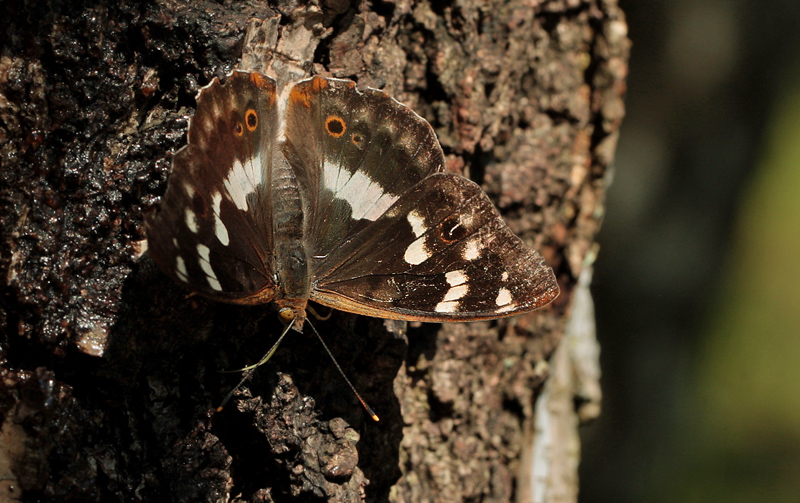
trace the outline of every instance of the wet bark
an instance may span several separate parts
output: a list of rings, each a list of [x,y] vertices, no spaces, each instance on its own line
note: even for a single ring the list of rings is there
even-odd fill
[[[547,373],[546,359],[561,339],[577,278],[590,254],[602,215],[606,171],[612,159],[622,115],[629,43],[622,14],[614,0],[397,2],[322,1],[306,5],[290,2],[44,2],[9,0],[0,7],[0,389],[0,497],[10,500],[155,501],[515,501],[524,450],[529,448],[534,399]],[[548,308],[510,320],[452,325],[408,325],[335,312],[329,321],[316,323],[348,376],[382,418],[374,424],[362,410],[312,335],[293,335],[220,414],[212,412],[239,377],[218,372],[253,363],[267,350],[281,326],[270,307],[234,307],[186,295],[141,254],[142,221],[166,189],[171,153],[182,147],[197,88],[239,65],[248,21],[276,17],[274,54],[304,71],[357,80],[359,85],[382,88],[432,122],[447,155],[448,168],[482,183],[516,233],[541,252],[557,273],[563,294]],[[309,52],[298,34],[310,33],[315,49]]]

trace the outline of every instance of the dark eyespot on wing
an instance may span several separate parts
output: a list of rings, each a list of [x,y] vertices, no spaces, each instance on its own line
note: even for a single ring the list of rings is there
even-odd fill
[[[325,123],[326,128],[329,134],[335,138],[339,138],[343,136],[346,130],[346,125],[342,118],[337,116],[328,116]]]
[[[248,130],[252,132],[255,130],[258,124],[258,116],[255,110],[250,109],[246,111],[245,119]]]

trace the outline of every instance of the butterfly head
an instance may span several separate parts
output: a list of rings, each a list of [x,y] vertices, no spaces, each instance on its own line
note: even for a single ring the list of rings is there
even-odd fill
[[[306,301],[299,299],[280,299],[275,301],[278,307],[278,314],[279,318],[284,325],[291,325],[294,330],[298,332],[302,332],[304,323],[306,319]]]

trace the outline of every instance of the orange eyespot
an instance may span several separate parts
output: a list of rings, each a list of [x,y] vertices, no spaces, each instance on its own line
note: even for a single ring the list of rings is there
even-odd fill
[[[247,127],[248,131],[252,132],[257,128],[258,124],[258,117],[256,112],[252,109],[248,109],[245,115],[245,123]]]
[[[326,129],[329,134],[335,138],[339,138],[343,136],[346,130],[346,126],[344,120],[340,117],[332,115],[327,117],[326,122]]]
[[[359,148],[363,147],[364,137],[360,134],[355,132],[352,136],[351,140],[354,145]]]
[[[238,136],[242,136],[243,132],[243,127],[241,123],[236,123],[236,125],[234,127],[234,133]]]

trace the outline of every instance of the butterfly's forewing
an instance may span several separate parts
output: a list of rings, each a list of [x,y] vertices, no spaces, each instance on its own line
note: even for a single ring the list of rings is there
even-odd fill
[[[310,256],[325,256],[358,231],[375,221],[411,187],[429,175],[443,170],[445,159],[431,126],[412,111],[380,91],[370,90],[360,93],[353,82],[315,77],[297,84],[291,89],[287,105],[284,153],[295,172],[307,204],[307,235]]]
[[[426,321],[465,321],[503,317],[531,310],[549,303],[558,295],[559,289],[553,272],[538,253],[525,245],[508,227],[490,201],[477,184],[460,176],[451,174],[433,174],[406,192],[392,207],[369,226],[321,260],[312,290],[311,299],[334,308],[385,318]]]
[[[159,267],[172,277],[189,288],[214,299],[240,303],[268,302],[274,295],[270,185],[271,164],[276,147],[276,130],[278,126],[275,82],[256,73],[234,72],[222,84],[215,78],[197,97],[197,111],[189,126],[188,145],[175,155],[168,188],[158,212],[147,220],[146,229],[150,253]]]

